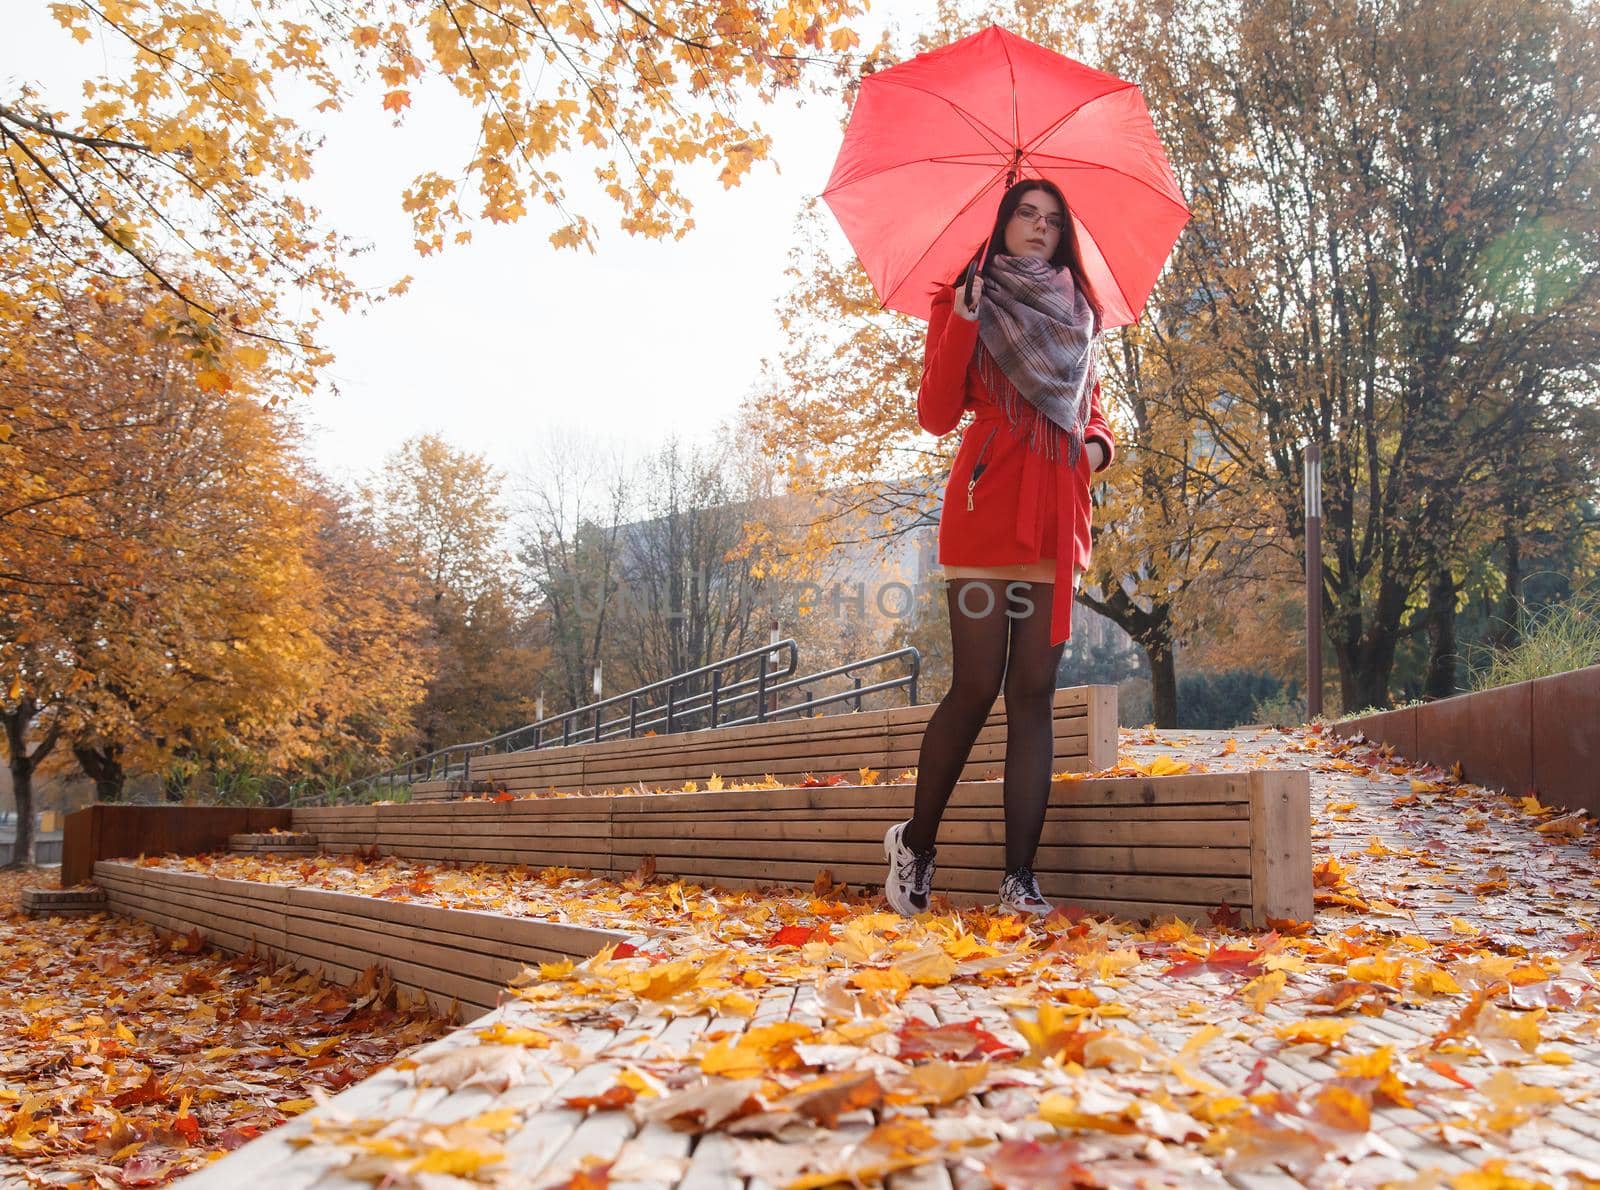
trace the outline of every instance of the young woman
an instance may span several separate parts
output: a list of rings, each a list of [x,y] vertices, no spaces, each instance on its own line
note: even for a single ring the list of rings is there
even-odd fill
[[[891,907],[908,916],[928,909],[937,832],[944,808],[1003,683],[1008,724],[1003,783],[1006,871],[999,890],[1003,910],[1044,915],[1051,910],[1031,872],[1049,796],[1053,763],[1053,701],[1058,666],[1069,634],[1072,594],[1090,558],[1090,477],[1114,458],[1114,439],[1101,409],[1095,359],[1102,316],[1083,279],[1076,238],[1061,190],[1045,180],[1022,180],[1005,192],[969,303],[961,279],[940,288],[933,301],[918,401],[919,424],[930,433],[943,436],[973,409],[946,486],[939,530],[938,560],[946,572],[953,661],[952,685],[929,720],[921,746],[913,818],[890,828],[884,841],[890,869],[884,887]]]

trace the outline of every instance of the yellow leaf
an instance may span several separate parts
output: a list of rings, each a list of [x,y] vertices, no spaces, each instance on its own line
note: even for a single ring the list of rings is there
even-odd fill
[[[989,1067],[987,1061],[974,1064],[959,1064],[941,1060],[932,1060],[914,1066],[909,1075],[917,1093],[912,1102],[945,1105],[964,1097],[987,1078]]]
[[[1258,1013],[1264,1012],[1266,1005],[1276,998],[1285,987],[1287,976],[1283,970],[1272,970],[1250,981],[1240,991],[1241,996]]]
[[[498,1163],[503,1159],[503,1152],[498,1149],[488,1150],[469,1147],[438,1148],[420,1157],[409,1166],[410,1172],[447,1174],[457,1176],[470,1175],[487,1165]]]
[[[1280,1024],[1274,1028],[1274,1034],[1292,1044],[1315,1043],[1330,1046],[1337,1044],[1353,1026],[1353,1021],[1326,1018]]]
[[[936,944],[923,948],[896,961],[892,969],[904,974],[911,983],[927,986],[943,986],[949,982],[956,970],[956,961],[940,946]]]
[[[886,994],[897,1000],[911,987],[910,975],[898,968],[881,969],[877,968],[870,968],[853,973],[848,982],[852,985],[868,991]]]
[[[554,1038],[536,1029],[511,1025],[503,1020],[476,1032],[478,1037],[485,1042],[523,1046],[527,1048],[540,1049],[549,1048],[554,1042]]]
[[[1057,1127],[1120,1133],[1130,1133],[1136,1131],[1136,1125],[1119,1117],[1084,1113],[1079,1110],[1079,1097],[1063,1092],[1050,1092],[1040,1102],[1038,1112],[1040,1118]]]

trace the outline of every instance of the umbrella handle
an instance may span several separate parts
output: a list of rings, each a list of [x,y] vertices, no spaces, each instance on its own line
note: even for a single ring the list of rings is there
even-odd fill
[[[969,263],[963,278],[964,292],[964,303],[970,309],[973,301],[973,284],[978,271],[978,265],[982,252]]]

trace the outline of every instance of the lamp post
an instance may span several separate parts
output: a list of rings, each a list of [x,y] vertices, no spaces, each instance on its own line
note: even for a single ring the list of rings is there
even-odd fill
[[[1319,444],[1312,442],[1307,444],[1304,458],[1306,566],[1305,577],[1307,639],[1307,718],[1314,718],[1322,713],[1322,617],[1321,526],[1322,511],[1321,490],[1321,456]]]

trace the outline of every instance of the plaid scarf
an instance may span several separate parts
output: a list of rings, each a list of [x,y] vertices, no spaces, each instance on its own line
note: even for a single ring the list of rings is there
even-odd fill
[[[1068,267],[1057,270],[1047,261],[1034,257],[997,253],[986,275],[979,312],[978,366],[981,379],[998,400],[1014,429],[1024,415],[1023,402],[1029,404],[1027,443],[1034,450],[1041,431],[1045,434],[1045,452],[1053,460],[1064,441],[1069,464],[1076,467],[1090,410],[1100,335],[1093,310]]]

